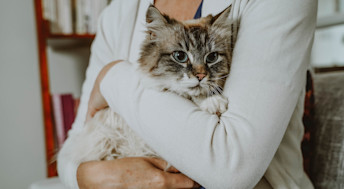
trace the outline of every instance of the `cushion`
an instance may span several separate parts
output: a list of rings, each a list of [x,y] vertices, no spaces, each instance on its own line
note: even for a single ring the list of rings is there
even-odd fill
[[[335,189],[344,188],[344,71],[338,71],[336,72],[316,74],[314,76],[314,94],[315,98],[314,119],[314,132],[312,138],[312,144],[313,151],[310,168],[311,178],[316,188],[328,188]]]

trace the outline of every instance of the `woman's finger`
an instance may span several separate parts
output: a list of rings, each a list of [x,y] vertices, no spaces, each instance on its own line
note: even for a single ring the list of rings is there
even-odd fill
[[[178,173],[181,172],[174,167],[169,164],[164,160],[157,158],[148,158],[147,160],[153,165],[158,168],[167,172],[174,173]]]
[[[166,168],[165,169],[166,172],[175,173],[180,173],[180,171],[174,167],[172,166],[170,166]]]
[[[162,170],[164,170],[168,164],[166,161],[158,158],[147,158],[147,162],[148,161],[153,165],[158,168]]]
[[[198,188],[199,186],[198,184],[191,179],[185,175],[181,173],[173,173],[165,172],[166,182],[167,188]]]

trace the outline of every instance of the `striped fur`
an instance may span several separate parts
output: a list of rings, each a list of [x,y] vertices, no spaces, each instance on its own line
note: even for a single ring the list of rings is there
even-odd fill
[[[146,19],[147,17],[147,35],[142,47],[139,61],[140,65],[140,70],[144,72],[144,75],[148,76],[160,85],[162,89],[171,91],[184,96],[191,97],[204,98],[221,92],[230,70],[232,46],[232,21],[227,18],[230,12],[230,7],[215,16],[209,15],[203,18],[181,22],[162,14],[153,5],[148,8]],[[186,63],[180,64],[173,59],[172,54],[176,51],[181,51],[186,52],[189,58]],[[210,64],[205,61],[207,55],[213,52],[218,53],[218,61]],[[201,73],[206,74],[205,78],[198,82],[197,75]]]

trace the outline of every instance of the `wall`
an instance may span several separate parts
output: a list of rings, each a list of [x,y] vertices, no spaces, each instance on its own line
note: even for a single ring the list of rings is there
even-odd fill
[[[50,80],[50,89],[52,93],[72,93],[75,98],[79,98],[82,84],[85,78],[85,71],[88,65],[89,53],[90,53],[89,48],[91,42],[86,40],[60,40],[49,40],[48,43],[48,50],[47,48],[49,66]]]
[[[27,188],[34,181],[44,179],[46,175],[44,139],[42,108],[40,90],[40,83],[38,62],[33,0],[1,0],[0,3],[0,188],[7,189],[18,189]],[[53,87],[56,92],[60,92],[64,90],[78,96],[87,59],[89,54],[87,47],[75,49],[75,54],[68,53],[66,50],[51,47],[49,50],[50,69],[56,74],[52,77],[52,83],[59,83],[56,76],[61,76],[68,81],[74,80],[68,83],[66,89],[63,89],[64,85],[60,82],[59,86]]]
[[[33,14],[33,6],[32,1],[22,1],[4,0],[0,2],[0,23],[1,27],[0,32],[0,86],[1,90],[0,95],[0,159],[0,188],[26,188],[29,183],[45,176],[45,165],[41,162],[45,162],[44,151],[40,91],[37,59],[37,49],[35,33],[35,24]]]

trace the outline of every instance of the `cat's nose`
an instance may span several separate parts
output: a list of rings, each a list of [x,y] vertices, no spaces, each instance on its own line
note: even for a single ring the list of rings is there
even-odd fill
[[[200,81],[207,75],[204,73],[199,73],[197,74],[196,75],[197,79]]]

